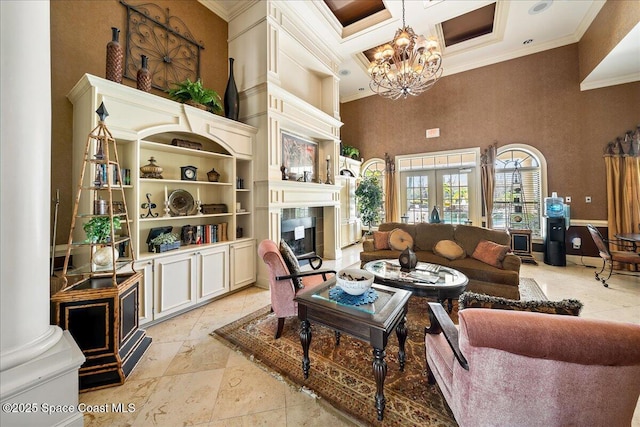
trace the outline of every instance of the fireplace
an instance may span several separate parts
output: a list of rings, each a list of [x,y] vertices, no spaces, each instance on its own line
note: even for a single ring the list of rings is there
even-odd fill
[[[281,239],[285,241],[291,248],[296,256],[306,255],[316,255],[316,217],[304,217],[300,218],[283,219],[281,222]]]

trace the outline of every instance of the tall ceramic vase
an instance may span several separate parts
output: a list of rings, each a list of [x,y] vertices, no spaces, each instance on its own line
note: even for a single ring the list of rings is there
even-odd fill
[[[148,59],[146,55],[141,55],[141,67],[137,73],[137,88],[148,93],[151,89],[151,74],[148,68]]]
[[[229,77],[227,85],[224,96],[224,103],[225,117],[234,120],[238,120],[239,114],[239,95],[236,84],[234,79],[234,75],[233,68],[234,58],[229,58]]]
[[[112,40],[107,44],[106,57],[106,79],[119,83],[122,83],[123,73],[123,50],[118,40],[120,31],[118,28],[112,27]]]

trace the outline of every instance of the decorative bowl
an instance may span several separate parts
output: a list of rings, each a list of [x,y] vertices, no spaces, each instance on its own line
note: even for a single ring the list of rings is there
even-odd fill
[[[351,295],[361,295],[367,291],[371,286],[374,279],[374,275],[367,271],[360,269],[344,269],[339,271],[336,278],[338,286],[345,292]]]

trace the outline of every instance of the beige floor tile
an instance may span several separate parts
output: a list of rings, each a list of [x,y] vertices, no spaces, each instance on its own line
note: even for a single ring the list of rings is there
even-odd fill
[[[152,341],[152,343],[141,360],[130,375],[128,380],[135,380],[160,377],[164,375],[167,369],[173,362],[174,358],[182,346],[182,342],[178,341],[166,342],[156,342]]]
[[[218,393],[224,372],[223,368],[218,370],[203,371],[192,373],[162,377],[157,384],[156,391],[151,395],[134,422],[133,426],[169,426],[205,424],[211,421],[211,416],[215,409],[215,397]]]
[[[196,309],[166,320],[162,322],[146,328],[147,334],[153,338],[154,342],[159,343],[159,342],[182,341],[189,338],[192,329],[204,311],[204,308],[198,308]]]
[[[286,413],[284,408],[272,410],[223,420],[218,420],[208,424],[208,427],[263,427],[284,426],[283,420],[286,418]]]
[[[217,398],[212,421],[258,413],[272,410],[285,408],[285,384],[279,381],[255,365],[240,364],[226,369]]]
[[[87,427],[100,426],[128,426],[133,423],[139,412],[155,389],[160,378],[152,378],[137,380],[129,378],[122,386],[108,388],[91,392],[81,393],[79,396],[79,403],[83,405],[82,408],[84,412],[84,425]],[[127,412],[119,411],[119,404],[122,404],[122,408],[127,408]]]
[[[173,375],[218,369],[222,369],[226,367],[228,359],[231,349],[219,341],[210,336],[196,340],[184,341],[181,347],[167,369],[164,375]]]

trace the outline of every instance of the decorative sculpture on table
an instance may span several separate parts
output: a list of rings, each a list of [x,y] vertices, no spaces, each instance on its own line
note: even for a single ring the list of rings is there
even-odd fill
[[[408,247],[399,255],[399,263],[401,267],[402,271],[409,271],[415,268],[417,264],[417,258],[415,253]]]

